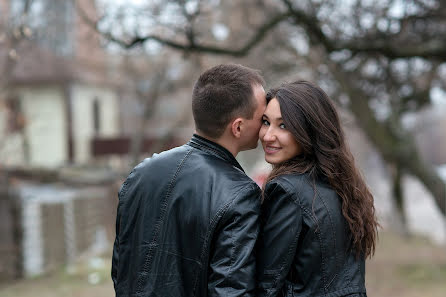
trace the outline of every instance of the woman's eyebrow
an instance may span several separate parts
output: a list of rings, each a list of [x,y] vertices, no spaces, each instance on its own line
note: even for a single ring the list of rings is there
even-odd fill
[[[278,117],[274,119],[277,121],[281,121],[284,119],[282,117]],[[263,118],[264,117],[268,119],[270,118],[265,114],[263,114]]]

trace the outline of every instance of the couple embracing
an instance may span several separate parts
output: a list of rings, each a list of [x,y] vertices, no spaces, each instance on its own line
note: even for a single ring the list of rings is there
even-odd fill
[[[112,266],[112,277],[117,297],[144,296],[174,297],[197,296],[366,296],[365,279],[365,259],[373,254],[377,236],[377,223],[372,196],[355,165],[345,139],[335,107],[323,90],[310,82],[300,81],[284,84],[265,93],[263,79],[257,71],[240,65],[228,64],[214,67],[202,73],[193,87],[192,106],[196,132],[187,144],[152,156],[135,167],[120,188]],[[259,137],[265,152],[265,159],[273,167],[262,190],[246,175],[235,158],[238,152],[256,148]]]

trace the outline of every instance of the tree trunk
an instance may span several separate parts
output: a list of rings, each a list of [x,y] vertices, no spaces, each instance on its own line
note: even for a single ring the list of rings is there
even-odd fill
[[[407,236],[409,235],[409,232],[407,224],[407,218],[405,213],[404,204],[404,196],[402,184],[402,167],[398,164],[394,164],[391,166],[392,184],[392,197],[394,201],[396,209],[398,222],[397,221],[398,230],[402,235]]]
[[[355,81],[340,66],[333,63],[329,65],[336,79],[345,93],[349,95],[350,101],[350,109],[354,114],[357,119],[361,119],[358,123],[381,154],[387,163],[400,164],[403,170],[419,179],[433,196],[436,203],[442,213],[446,215],[446,194],[445,183],[439,176],[432,167],[427,165],[421,158],[413,140],[414,136],[409,134],[401,135],[395,135],[382,123],[377,121],[372,110],[368,105],[367,94],[361,89],[353,85]]]
[[[142,149],[143,142],[145,137],[144,129],[146,125],[146,118],[142,117],[136,131],[135,132],[132,137],[130,145],[130,167],[132,168],[138,164],[141,160],[140,161],[140,156]]]

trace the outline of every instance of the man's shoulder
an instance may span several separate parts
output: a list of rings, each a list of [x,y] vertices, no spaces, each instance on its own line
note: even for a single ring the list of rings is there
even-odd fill
[[[182,158],[187,154],[188,148],[185,144],[181,146],[158,153],[153,154],[152,156],[145,159],[133,168],[127,177],[122,187],[123,188],[131,184],[138,184],[138,181],[143,180],[146,182],[150,180],[158,179],[163,178],[176,167]]]
[[[136,171],[143,171],[148,168],[158,165],[162,164],[166,165],[171,163],[175,163],[177,160],[181,160],[188,152],[191,149],[187,144],[177,147],[158,153],[154,153],[152,156],[145,159],[138,164],[134,169]]]

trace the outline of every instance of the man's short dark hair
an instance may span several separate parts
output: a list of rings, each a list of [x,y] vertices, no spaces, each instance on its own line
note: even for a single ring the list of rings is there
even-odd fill
[[[235,117],[242,117],[251,119],[257,105],[254,98],[253,87],[257,84],[263,86],[265,82],[257,70],[236,64],[223,64],[214,67],[201,74],[194,86],[192,98],[192,107],[196,130],[201,132],[210,137],[215,138],[219,138],[223,133],[228,123]]]

